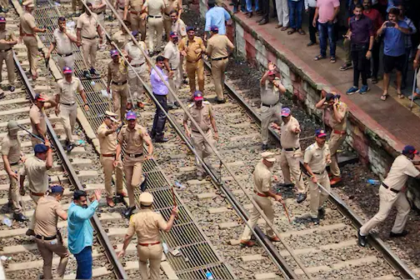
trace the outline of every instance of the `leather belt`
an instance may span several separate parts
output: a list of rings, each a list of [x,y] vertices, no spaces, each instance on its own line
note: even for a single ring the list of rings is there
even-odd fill
[[[169,17],[170,15],[171,14],[165,13],[165,15]]]
[[[147,17],[152,18],[162,18],[162,16],[160,15],[152,16],[154,15],[150,15]]]
[[[60,102],[60,104],[68,106],[72,106],[76,104],[77,103],[66,103]]]
[[[44,193],[37,193],[30,191],[31,194],[35,196],[43,196],[46,194]]]
[[[130,66],[134,67],[139,67],[145,64],[145,62],[138,64],[134,64]]]
[[[188,63],[195,63],[201,60],[203,58],[201,57],[199,58],[195,61],[193,61],[187,60]]]
[[[120,86],[126,84],[127,83],[127,79],[126,81],[120,82],[116,82],[112,81],[112,84]]]
[[[399,193],[401,191],[393,189],[386,185],[387,184],[382,183],[382,186],[387,189],[389,189],[393,192],[395,193]]]
[[[82,38],[90,40],[97,39],[98,37],[99,36],[89,37],[82,36]]]
[[[319,175],[323,175],[325,172],[325,170],[324,170],[320,172],[313,172],[314,174]]]
[[[0,50],[1,53],[7,52],[13,49],[11,48],[4,50]]]
[[[131,158],[137,158],[143,156],[143,153],[139,153],[141,154],[127,154],[125,155]]]
[[[173,71],[174,71],[178,69],[179,68],[170,68],[172,72]]]
[[[210,60],[214,61],[217,61],[226,59],[229,57],[222,57],[220,58],[213,58]]]
[[[299,147],[295,147],[297,148],[286,148],[283,150],[288,151],[295,151],[301,148]]]
[[[15,162],[17,163],[10,163],[10,166],[15,166],[19,164],[19,162]]]
[[[45,237],[40,235],[36,235],[34,236],[38,239],[44,240],[48,241],[46,240],[53,240],[57,238],[57,235],[48,237]]]
[[[34,36],[36,35],[32,34],[23,33],[23,36],[36,37]]]
[[[156,245],[162,243],[159,241],[155,242],[149,243],[138,243],[138,245],[143,246],[149,246]]]
[[[120,10],[125,10],[125,7],[119,7]]]
[[[262,106],[267,107],[273,107],[280,103],[280,101],[275,102],[277,103],[271,105],[262,103]]]
[[[115,159],[116,155],[117,154],[101,154],[102,157],[114,157]]]
[[[334,135],[335,134],[344,135],[346,134],[346,131],[333,130]]]
[[[104,13],[103,11],[99,12],[95,12],[95,14],[100,15]]]
[[[135,14],[136,15],[140,14],[140,12],[136,11],[130,11],[131,14]]]
[[[193,130],[191,131],[195,133],[201,133],[199,131]],[[208,130],[204,130],[202,131],[206,133],[211,129],[206,129]]]
[[[259,193],[260,192],[254,191],[254,193],[261,197],[269,197],[267,195]]]
[[[59,55],[61,57],[67,57],[73,55],[73,53],[63,54],[56,53],[58,54],[56,55]]]

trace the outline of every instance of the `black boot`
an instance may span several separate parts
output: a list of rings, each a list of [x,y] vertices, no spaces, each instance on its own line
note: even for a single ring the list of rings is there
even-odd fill
[[[133,212],[136,208],[136,206],[132,206],[134,207],[128,207],[123,213],[124,217],[128,219],[130,219],[130,218],[133,213]]]
[[[28,221],[28,218],[21,213],[17,214],[16,213],[13,215],[13,219],[19,222],[23,222]]]

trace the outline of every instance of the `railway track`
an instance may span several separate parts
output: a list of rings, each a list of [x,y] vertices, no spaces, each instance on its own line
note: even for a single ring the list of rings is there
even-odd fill
[[[247,218],[252,205],[247,195],[242,191],[244,187],[248,195],[254,191],[249,177],[260,157],[260,140],[258,111],[247,106],[243,98],[232,88],[226,87],[230,96],[227,104],[213,105],[220,134],[220,139],[217,147],[228,167],[241,182],[237,184],[224,165],[220,170],[220,162],[214,156],[210,161],[212,165],[205,167],[211,171],[210,180],[202,181],[195,180],[195,158],[188,140],[179,128],[182,121],[183,110],[170,110],[172,125],[167,127],[167,135],[170,139],[168,143],[155,145],[157,162],[167,175],[172,185],[176,181],[186,186],[185,190],[177,192],[178,199],[182,201],[211,243],[215,250],[232,270],[232,274],[239,278],[254,278],[258,279],[277,278],[306,278],[304,271],[298,267],[291,254],[297,255],[312,278],[381,278],[385,279],[398,278],[410,278],[414,276],[391,253],[387,252],[378,239],[374,250],[358,247],[354,227],[358,227],[357,220],[345,206],[339,205],[333,198],[327,205],[325,218],[318,227],[308,223],[289,223],[280,205],[275,205],[276,214],[275,226],[283,241],[293,249],[291,253],[280,243],[270,243],[258,227],[255,234],[261,246],[241,249],[238,244],[244,225],[243,220]],[[204,278],[203,272],[207,271],[208,267],[202,259],[208,257],[207,252],[198,250],[189,260],[180,261],[170,256],[168,262],[173,264],[179,278]],[[292,217],[300,216],[308,211],[308,200],[298,206],[290,189],[281,190]],[[105,225],[114,246],[121,243],[127,222],[119,217],[117,221],[110,219],[111,228]],[[144,110],[140,111],[142,126],[151,127],[154,110],[153,102],[149,99]],[[105,76],[106,65],[110,61],[108,52],[98,52],[99,71]],[[17,92],[11,99],[10,94],[6,94],[7,108],[13,104],[13,109],[25,107],[29,103],[15,101]],[[189,94],[188,87],[184,86],[179,92],[179,97],[184,104],[188,103]],[[211,100],[214,88],[207,74],[205,96]],[[106,28],[109,33],[118,29],[118,23],[106,21]],[[99,119],[100,111],[93,110],[87,117],[90,121]],[[188,264],[194,267],[201,267],[198,274],[187,271],[184,266]],[[71,165],[79,171],[85,171],[78,166],[77,156],[72,153],[71,157],[75,157]],[[24,120],[27,113],[10,114],[11,117]],[[17,46],[15,50],[19,57],[23,57],[24,46]],[[89,165],[89,171],[94,165],[100,173],[100,166],[97,156],[96,161],[92,158],[93,166]],[[84,156],[95,154],[91,146],[85,145],[85,149],[92,149],[87,153],[83,151]],[[58,135],[63,134],[62,127],[56,124],[55,129]],[[79,130],[81,139],[88,141],[91,136],[86,136]],[[35,83],[44,84],[39,90],[47,91],[44,81],[40,80]],[[69,5],[62,3],[60,11],[69,10]],[[306,135],[311,135],[312,129],[309,125],[306,129]],[[110,213],[103,213],[99,218],[104,225],[103,219]],[[272,151],[279,154],[280,150],[278,144]],[[259,227],[264,227],[265,221],[260,219]],[[99,182],[101,175],[96,176],[93,182]],[[78,173],[82,183],[84,173]],[[4,132],[6,120],[0,127]],[[130,260],[126,257],[123,261],[126,265]],[[113,239],[115,233],[122,233],[117,237]],[[80,146],[74,150],[76,155]],[[51,122],[56,123],[53,116]],[[277,170],[277,176],[282,177]],[[101,207],[105,212],[107,207]],[[55,19],[50,21],[56,23]],[[127,273],[131,272],[126,268]]]

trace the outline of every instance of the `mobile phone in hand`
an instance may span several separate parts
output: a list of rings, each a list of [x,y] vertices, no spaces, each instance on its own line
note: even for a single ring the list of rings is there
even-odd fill
[[[395,27],[395,23],[391,22],[387,22],[386,25],[386,27],[392,27],[390,28]]]

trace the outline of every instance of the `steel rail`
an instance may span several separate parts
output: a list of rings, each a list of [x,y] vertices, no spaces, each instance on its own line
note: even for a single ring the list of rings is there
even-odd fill
[[[369,239],[374,248],[383,254],[388,263],[403,275],[403,279],[419,279],[414,272],[409,269],[405,262],[400,259],[385,243],[380,237],[374,234],[375,235],[370,235]],[[329,201],[333,203],[345,217],[349,218],[355,227],[358,229],[363,225],[363,220],[335,194],[334,194],[332,190],[329,194]],[[241,105],[256,122],[260,127],[261,123],[261,119],[259,116],[246,102],[236,91],[234,88],[225,81],[224,84],[230,95],[232,97],[241,104]],[[275,133],[270,129],[269,130],[271,135],[281,144],[279,135]],[[205,65],[210,72],[211,70],[211,66],[209,62],[205,61]],[[300,167],[303,173],[306,171],[301,163]]]
[[[125,271],[122,265],[118,260],[117,256],[111,243],[108,237],[101,224],[97,214],[93,214],[95,215],[91,218],[91,222],[96,232],[96,236],[99,242],[105,250],[104,252],[106,256],[110,262],[113,270],[117,279],[128,279],[128,276]],[[77,175],[67,156],[65,151],[62,146],[59,139],[56,134],[48,118],[45,118],[48,133],[54,145],[56,152],[60,159],[64,168],[68,174],[71,184],[79,190],[83,190],[85,189],[79,180]],[[19,62],[17,57],[13,52],[13,57],[16,68],[18,72],[21,77],[24,84],[31,100],[33,102],[36,94]]]

